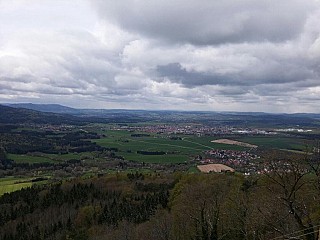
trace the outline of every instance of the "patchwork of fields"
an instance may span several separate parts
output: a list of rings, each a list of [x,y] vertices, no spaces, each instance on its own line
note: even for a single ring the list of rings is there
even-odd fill
[[[106,137],[100,139],[94,140],[97,144],[105,147],[118,149],[117,155],[122,156],[127,160],[152,163],[181,163],[187,161],[191,158],[202,153],[204,151],[212,149],[224,149],[243,150],[244,148],[239,146],[223,144],[211,143],[212,137],[179,136],[182,139],[174,139],[161,135],[154,135],[138,137],[132,137],[133,132],[123,131],[109,131],[105,133]],[[155,155],[139,154],[138,151],[155,152],[163,152],[166,154],[160,155]]]
[[[117,130],[103,131],[104,137],[92,140],[99,145],[108,148],[114,148],[118,150],[114,153],[125,158],[127,160],[150,163],[183,163],[208,150],[216,149],[235,150],[249,150],[250,148],[242,146],[226,144],[212,141],[216,139],[210,136],[200,136],[180,135],[176,138],[171,138],[167,135],[149,134]],[[243,136],[245,137],[229,138],[234,140],[256,145],[260,148],[294,151],[305,151],[307,145],[311,143],[306,140],[291,137],[269,136]],[[92,157],[92,153],[88,152],[83,153],[55,154],[25,155],[9,154],[8,157],[18,163],[58,163],[73,159],[80,160],[86,157]]]
[[[306,146],[311,146],[311,140],[307,140],[302,138],[275,135],[271,136],[235,136],[224,136],[231,140],[247,143],[249,144],[240,146],[236,145],[224,144],[224,142],[213,140],[221,139],[221,137],[185,135],[171,135],[121,130],[102,130],[100,125],[95,131],[102,137],[95,139],[90,139],[90,141],[114,151],[115,155],[131,161],[150,163],[170,164],[185,163],[196,158],[199,155],[203,155],[204,152],[210,150],[234,150],[238,151],[247,150],[251,150],[252,145],[258,146],[258,149],[272,149],[283,150],[298,153],[302,153],[306,150]],[[39,152],[28,154],[8,154],[8,158],[17,163],[25,163],[36,164],[43,163],[56,164],[63,163],[70,160],[86,160],[91,161],[91,159],[105,161],[105,156],[96,156],[94,152],[89,152],[61,154],[47,154]],[[15,191],[25,187],[30,187],[33,183],[31,178],[14,178],[0,178],[0,195],[9,192]],[[199,171],[191,163],[189,171],[193,172]]]

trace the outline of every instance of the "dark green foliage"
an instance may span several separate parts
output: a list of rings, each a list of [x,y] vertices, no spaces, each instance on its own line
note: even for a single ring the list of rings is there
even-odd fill
[[[302,178],[296,179],[293,171],[289,172],[281,171],[275,174],[251,177],[223,174],[212,174],[144,175],[138,172],[134,173],[109,175],[102,177],[84,180],[78,179],[49,185],[35,186],[8,194],[4,194],[0,199],[0,239],[118,239],[119,235],[129,239],[184,239],[215,240],[220,239],[251,240],[256,239],[267,240],[283,236],[295,237],[293,233],[299,231],[309,240],[316,240],[318,236],[313,227],[320,225],[319,200],[319,192],[314,186],[314,178],[303,174]],[[289,190],[298,181],[299,187],[290,198],[289,205],[285,205],[287,192],[279,185],[278,180],[284,181]],[[300,206],[304,206],[303,212],[300,212]]]
[[[8,132],[0,134],[0,141],[8,153],[17,154],[24,154],[34,152],[40,152],[50,154],[65,154],[71,152],[81,152],[100,151],[107,150],[107,148],[102,147],[91,141],[88,139],[97,139],[100,137],[95,133],[85,132],[81,131],[77,131],[61,133],[57,134],[53,131],[36,131],[26,130],[11,132],[9,129]],[[0,158],[1,161],[1,155]]]
[[[0,169],[5,169],[11,166],[12,165],[12,161],[9,159],[8,159],[6,150],[1,146],[0,147]]]
[[[134,223],[141,223],[147,221],[159,206],[166,207],[168,202],[169,194],[168,190],[174,185],[162,183],[160,187],[153,187],[152,191],[134,190],[136,184],[128,180],[122,183],[122,187],[119,189],[113,187],[114,184],[118,184],[116,179],[109,180],[102,178],[85,181],[79,181],[62,183],[58,183],[48,186],[35,186],[8,194],[4,194],[0,199],[0,239],[40,239],[40,236],[53,237],[60,234],[67,235],[73,239],[88,239],[87,227],[95,225],[102,225],[117,226],[119,222],[124,220]],[[137,173],[134,178],[143,181],[144,176]],[[46,219],[46,222],[38,223],[37,218]],[[124,188],[130,188],[134,191],[125,192]]]
[[[166,154],[166,152],[160,151],[137,151],[138,154],[149,155],[162,155]]]
[[[1,145],[0,147],[0,161],[3,162],[1,161],[5,161],[9,158],[7,158],[7,154],[5,150]]]
[[[69,115],[63,114],[46,113],[22,108],[14,108],[0,105],[0,123],[7,124],[23,124],[27,123],[48,124],[54,124],[58,125],[63,124],[69,124],[80,125],[86,123],[85,119]]]
[[[140,134],[131,134],[131,137],[148,137],[151,135],[149,134],[144,134],[138,133]]]

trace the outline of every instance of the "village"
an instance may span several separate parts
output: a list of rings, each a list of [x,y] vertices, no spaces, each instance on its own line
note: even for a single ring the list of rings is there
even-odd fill
[[[149,133],[164,134],[179,134],[186,135],[207,136],[211,136],[232,135],[272,135],[279,134],[279,132],[272,130],[268,130],[253,128],[243,128],[228,126],[220,126],[212,127],[200,124],[177,124],[179,125],[173,124],[158,124],[156,125],[137,126],[125,125],[120,125],[112,126],[110,130],[119,130],[136,131]]]
[[[211,150],[205,151],[203,156],[197,156],[194,161],[198,164],[204,165],[209,164],[222,164],[230,167],[234,169],[239,172],[241,172],[247,175],[259,172],[262,167],[263,167],[259,161],[260,157],[256,154],[249,151],[224,150],[214,149],[216,150]]]

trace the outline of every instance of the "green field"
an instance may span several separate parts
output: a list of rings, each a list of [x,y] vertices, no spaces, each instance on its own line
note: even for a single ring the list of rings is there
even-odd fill
[[[48,179],[52,178],[49,176],[41,176],[47,178],[44,180],[36,181],[32,181],[36,179],[33,177],[10,177],[0,178],[0,196],[4,194],[4,193],[8,193],[16,191],[21,189],[24,188],[30,187],[35,184],[37,185],[48,184]]]
[[[94,141],[98,144],[105,147],[118,149],[117,155],[122,156],[127,160],[154,163],[180,163],[185,162],[191,159],[195,156],[202,153],[207,150],[214,149],[247,150],[248,148],[232,145],[213,143],[211,141],[216,139],[214,137],[206,136],[199,137],[186,135],[187,136],[179,135],[183,140],[174,140],[164,135],[152,134],[150,136],[134,137],[130,135],[138,133],[119,130],[114,130],[112,131],[104,131],[105,137]],[[306,140],[301,138],[282,136],[243,136],[245,137],[229,138],[239,141],[256,145],[260,148],[269,149],[273,149],[295,151],[305,151],[307,145],[311,143]],[[137,151],[148,151],[152,152],[161,151],[168,153],[163,155],[148,155],[138,154]]]
[[[7,193],[19,190],[23,188],[29,187],[33,186],[31,182],[26,182],[31,180],[31,178],[18,178],[8,177],[6,178],[1,178],[0,181],[0,196],[4,194],[5,193]]]
[[[197,155],[202,153],[207,150],[214,149],[226,149],[243,150],[243,147],[231,145],[212,143],[213,137],[180,136],[183,140],[174,140],[162,135],[150,134],[150,136],[136,137],[132,137],[131,134],[137,134],[133,132],[124,131],[118,130],[120,131],[109,131],[105,132],[106,137],[94,140],[99,145],[109,148],[116,148],[119,150],[116,154],[123,157],[127,160],[152,163],[182,163]],[[137,151],[161,152],[165,152],[168,154],[160,155],[145,155],[137,153]]]
[[[91,153],[78,153],[58,154],[47,154],[41,153],[41,156],[37,156],[13,154],[8,154],[8,158],[15,161],[17,163],[31,163],[29,164],[38,163],[56,163],[63,162],[68,160],[75,159],[80,160],[81,158],[93,156],[92,155]]]
[[[307,146],[311,144],[311,143],[304,139],[296,138],[292,137],[272,136],[249,136],[251,137],[247,137],[237,138],[236,140],[256,145],[263,148],[277,149],[281,149],[301,151],[305,151]]]
[[[15,161],[17,163],[31,163],[29,164],[36,163],[53,163],[56,162],[47,157],[43,156],[34,156],[24,155],[12,154],[8,154],[8,158]]]
[[[103,138],[91,140],[104,147],[109,148],[115,148],[119,150],[114,153],[118,156],[122,156],[126,160],[150,163],[183,163],[193,159],[196,155],[202,155],[204,151],[213,149],[238,150],[248,150],[248,148],[234,145],[214,143],[210,141],[218,139],[210,136],[206,136],[176,135],[181,139],[171,139],[169,135],[150,133],[138,132],[122,130],[105,130],[101,127],[95,131],[101,130],[100,134],[104,134]],[[274,149],[290,151],[305,151],[308,143],[305,139],[293,137],[280,136],[276,135],[272,136],[259,136],[229,137],[231,139],[256,145],[260,148],[267,149]],[[85,159],[94,159],[94,153],[85,152],[83,153],[55,154],[45,154],[41,153],[32,156],[26,155],[8,154],[8,157],[18,163],[58,163],[74,159],[80,160]],[[138,151],[150,152],[147,154],[138,153]],[[143,134],[140,136],[133,136],[133,134]],[[158,155],[157,152],[163,152]]]

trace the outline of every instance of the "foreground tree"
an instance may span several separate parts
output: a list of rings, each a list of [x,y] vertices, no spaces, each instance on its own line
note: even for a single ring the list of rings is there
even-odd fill
[[[234,230],[230,220],[231,211],[228,207],[230,200],[230,195],[237,184],[237,178],[234,176],[212,174],[214,175],[210,175],[188,176],[188,179],[182,181],[183,183],[183,187],[177,186],[180,192],[178,196],[172,201],[172,211],[174,215],[174,231],[175,239],[217,240],[220,239],[235,239]]]
[[[284,209],[279,209],[278,216],[275,218],[279,221],[272,220],[269,224],[274,225],[274,230],[285,237],[293,237],[297,235],[291,236],[291,232],[295,232],[299,230],[299,236],[308,240],[318,240],[318,233],[319,217],[314,214],[318,206],[319,196],[313,184],[313,177],[310,175],[305,161],[300,158],[293,159],[284,161],[271,161],[265,175],[267,179],[264,184],[265,188],[270,192],[271,196],[269,203],[274,203],[274,206],[279,205]],[[265,216],[270,216],[270,214],[266,213],[266,208],[261,207],[261,213]]]

